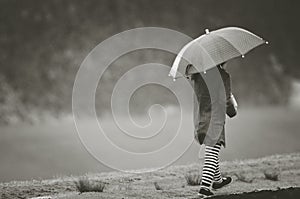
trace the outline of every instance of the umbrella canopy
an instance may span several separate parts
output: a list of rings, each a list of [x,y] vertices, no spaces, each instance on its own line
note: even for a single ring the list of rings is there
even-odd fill
[[[233,58],[241,56],[244,57],[245,54],[254,48],[264,43],[268,44],[268,42],[254,34],[244,29],[236,27],[228,27],[210,32],[206,28],[206,34],[202,35],[196,39],[190,42],[183,47],[175,59],[169,75],[173,77],[174,79],[179,76],[184,76],[187,64],[180,64],[186,60],[190,64],[196,67],[197,69],[193,68],[189,73],[193,73],[202,72],[210,69],[217,65],[227,61]]]

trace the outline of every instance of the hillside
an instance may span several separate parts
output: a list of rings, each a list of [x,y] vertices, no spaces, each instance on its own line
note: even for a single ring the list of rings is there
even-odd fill
[[[172,166],[162,170],[150,173],[134,174],[115,172],[92,174],[88,174],[84,177],[95,182],[105,182],[105,187],[103,192],[91,192],[79,194],[77,190],[74,182],[83,177],[62,177],[57,179],[45,180],[36,180],[4,183],[0,184],[0,188],[1,198],[28,198],[42,196],[49,196],[48,198],[72,199],[93,198],[195,198],[199,186],[190,186],[186,184],[185,175],[190,174],[198,174],[199,166],[195,164],[181,166]],[[261,190],[277,190],[285,188],[295,187],[298,189],[288,189],[281,192],[282,194],[289,193],[299,194],[300,180],[300,153],[276,155],[257,159],[251,159],[243,161],[238,161],[222,162],[221,166],[223,174],[233,176],[234,181],[231,185],[216,192],[217,198],[235,198],[231,194],[250,192]],[[264,173],[275,171],[280,173],[278,181],[274,181],[266,179]],[[162,188],[162,190],[155,190],[154,181]],[[266,192],[261,194],[268,194]]]

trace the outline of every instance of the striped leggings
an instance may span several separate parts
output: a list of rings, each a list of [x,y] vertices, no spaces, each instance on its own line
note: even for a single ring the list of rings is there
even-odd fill
[[[222,180],[219,165],[219,153],[221,148],[221,144],[217,143],[216,145],[212,147],[208,146],[205,147],[205,151],[204,164],[202,172],[202,176],[201,187],[210,188],[211,185],[213,181],[215,181],[219,182]]]

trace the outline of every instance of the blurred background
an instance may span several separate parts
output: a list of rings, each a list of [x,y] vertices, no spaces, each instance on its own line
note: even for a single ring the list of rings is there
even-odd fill
[[[230,61],[228,69],[232,77],[233,91],[240,105],[239,116],[227,122],[227,148],[222,153],[222,160],[253,158],[280,153],[299,152],[300,104],[300,69],[297,58],[300,51],[300,29],[298,25],[300,3],[295,0],[282,1],[278,0],[251,1],[229,0],[224,1],[210,0],[95,0],[52,0],[47,1],[29,0],[25,1],[15,0],[0,0],[0,152],[0,181],[23,180],[54,177],[61,175],[75,175],[91,172],[111,171],[111,169],[101,164],[89,155],[78,138],[72,116],[72,89],[76,73],[82,61],[95,46],[112,35],[133,28],[151,26],[168,28],[179,31],[195,38],[203,34],[206,28],[212,30],[226,26],[237,26],[245,28],[266,39],[271,44],[262,46],[247,54],[245,58]],[[162,63],[170,66],[176,56],[166,52],[148,49],[130,53],[121,57],[112,64],[101,79],[96,95],[96,110],[99,117],[107,118],[110,113],[110,98],[115,83],[125,72],[137,65],[152,62]],[[130,106],[133,115],[147,118],[147,111],[151,105],[158,103],[166,107],[170,115],[178,111],[178,103],[175,96],[165,88],[153,84],[140,89],[133,95]],[[184,156],[174,164],[185,164],[198,161],[199,146],[193,144]]]

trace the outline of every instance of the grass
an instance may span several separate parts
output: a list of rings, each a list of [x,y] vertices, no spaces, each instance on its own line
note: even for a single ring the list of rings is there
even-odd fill
[[[272,181],[278,181],[279,179],[280,171],[273,169],[268,169],[270,170],[265,170],[264,173],[265,178]]]
[[[158,190],[163,190],[163,188],[156,182],[154,182],[155,189]]]
[[[137,199],[142,198],[157,199],[155,198],[165,199],[174,198],[179,199],[184,198],[191,199],[196,197],[199,187],[190,185],[197,185],[200,181],[199,164],[192,164],[188,165],[177,165],[153,172],[136,174],[130,173],[116,172],[87,174],[78,178],[74,176],[58,178],[50,180],[38,180],[18,182],[0,183],[0,198],[29,198],[46,195],[61,199],[82,199],[86,198],[93,199],[102,198],[113,199],[130,198]],[[229,185],[215,192],[218,198],[222,195],[222,198],[239,198],[236,196],[228,196],[232,194],[264,190],[274,190],[283,189],[291,187],[300,187],[300,153],[295,153],[291,154],[286,154],[270,156],[258,159],[242,160],[226,162],[221,162],[222,174],[233,177],[233,182]],[[275,167],[278,172],[278,181],[276,181],[276,175],[272,171]],[[273,176],[272,181],[267,177],[269,173]],[[253,183],[244,183],[251,181],[252,178]],[[87,191],[89,193],[80,194]]]
[[[105,184],[104,182],[92,180],[86,177],[81,177],[83,178],[79,178],[75,183],[77,189],[80,193],[87,192],[103,192],[104,188],[105,188]]]
[[[237,178],[237,180],[243,182],[248,183],[252,183],[254,179],[255,178],[251,175],[247,174],[248,173],[241,171],[243,172],[238,172],[234,174]]]
[[[189,173],[185,175],[185,178],[188,185],[192,186],[196,186],[200,185],[201,181],[201,177],[200,174],[199,174],[195,172],[193,173]]]

